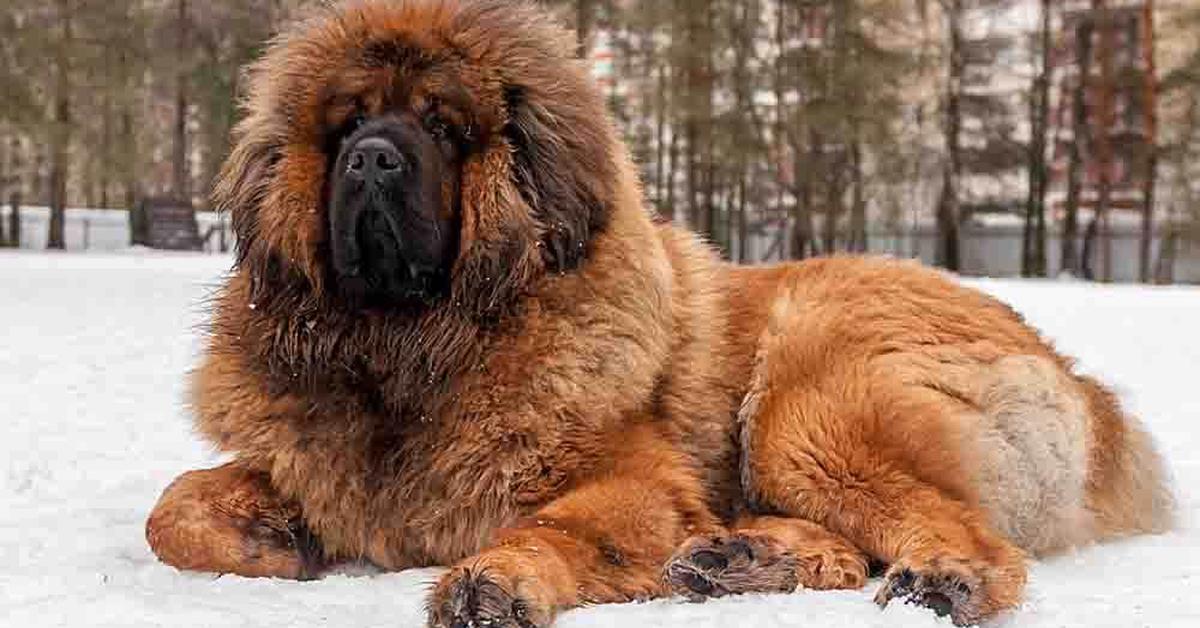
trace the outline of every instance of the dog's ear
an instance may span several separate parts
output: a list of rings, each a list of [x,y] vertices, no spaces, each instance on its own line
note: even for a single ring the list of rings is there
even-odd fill
[[[212,195],[214,206],[220,211],[229,213],[236,238],[236,266],[250,274],[254,288],[251,298],[267,307],[275,304],[282,308],[295,307],[293,303],[321,290],[323,279],[315,258],[317,185],[322,175],[318,169],[304,167],[317,160],[308,156],[292,156],[295,171],[304,172],[288,185],[278,183],[286,156],[281,133],[268,121],[251,115],[236,128],[234,145],[223,166]]]
[[[489,147],[468,159],[463,169],[462,196],[461,251],[455,270],[453,299],[459,307],[469,308],[482,318],[494,317],[516,301],[516,297],[544,272],[564,273],[578,267],[586,258],[591,240],[604,226],[617,182],[616,147],[602,104],[563,93],[544,95],[530,87],[510,85],[504,89],[505,117],[498,134],[489,140]]]
[[[223,166],[213,191],[213,203],[217,210],[230,214],[236,241],[237,262],[240,267],[253,263],[252,258],[266,256],[260,236],[259,214],[269,192],[269,182],[280,155],[272,143],[260,138],[243,136],[233,147]]]
[[[505,184],[512,166],[508,151],[493,149],[476,153],[463,164],[461,190],[460,252],[453,270],[451,297],[453,307],[469,311],[477,320],[494,320],[510,307],[539,274],[542,263],[539,254],[538,225],[513,185]]]
[[[606,222],[616,170],[612,160],[613,145],[606,131],[606,113],[591,111],[584,102],[557,93],[554,98],[543,98],[530,87],[509,84],[503,92],[508,119],[502,132],[512,150],[512,180],[538,225],[540,244],[547,269],[553,272],[566,272],[579,266],[585,258],[591,238]]]

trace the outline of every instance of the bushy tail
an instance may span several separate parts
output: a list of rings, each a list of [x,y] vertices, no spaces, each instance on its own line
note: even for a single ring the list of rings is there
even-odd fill
[[[1093,421],[1093,445],[1088,489],[1091,508],[1095,514],[1099,539],[1104,540],[1135,534],[1167,532],[1176,524],[1176,505],[1166,467],[1151,438],[1137,419],[1124,412],[1115,396],[1097,381],[1086,377],[1079,377],[1080,382],[1086,394]]]

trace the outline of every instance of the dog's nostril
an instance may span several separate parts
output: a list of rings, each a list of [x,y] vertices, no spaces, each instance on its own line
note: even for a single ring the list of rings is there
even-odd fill
[[[402,169],[405,165],[403,153],[390,141],[382,137],[375,136],[362,139],[353,146],[348,157],[347,171],[359,175],[368,176],[393,173]]]
[[[397,153],[393,153],[382,151],[377,154],[376,160],[376,164],[381,170],[388,171],[398,170],[401,164],[399,156]]]

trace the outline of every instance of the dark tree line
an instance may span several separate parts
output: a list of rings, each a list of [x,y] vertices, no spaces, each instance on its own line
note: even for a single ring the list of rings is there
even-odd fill
[[[1157,215],[1169,235],[1184,232],[1194,210],[1174,211],[1195,193],[1175,184],[1166,203],[1155,191],[1165,178],[1188,179],[1186,160],[1161,168],[1162,154],[1195,155],[1194,146],[1175,137],[1188,134],[1187,103],[1195,100],[1195,84],[1187,82],[1189,62],[1171,68],[1160,85],[1156,63],[1160,21],[1172,24],[1168,47],[1195,47],[1196,9],[1161,14],[1152,0],[1135,8],[1141,20],[1129,21],[1127,4],[1096,0],[1070,6],[1050,0],[833,0],[556,1],[581,28],[581,51],[603,46],[615,57],[613,102],[644,167],[649,196],[657,210],[706,234],[730,257],[741,260],[865,251],[869,232],[904,230],[904,221],[933,224],[936,262],[954,270],[962,267],[962,228],[974,215],[1009,214],[1022,222],[1020,268],[1025,276],[1045,276],[1053,265],[1074,275],[1109,280],[1113,275],[1112,215],[1117,210],[1142,216],[1136,264],[1143,282],[1163,278],[1153,270],[1152,239]],[[1133,170],[1139,207],[1118,206],[1116,171]],[[749,251],[748,234],[781,234],[768,250]],[[1037,17],[1021,29],[1005,28],[1014,7]],[[1160,96],[1185,101],[1171,110],[1169,125],[1160,120]],[[611,35],[607,42],[588,41],[599,29]],[[1140,111],[1141,121],[1118,120],[1132,109]],[[1122,105],[1134,83],[1143,94]],[[1052,226],[1062,250],[1049,250]],[[1130,124],[1138,128],[1142,144],[1128,137]],[[1164,246],[1157,265],[1168,264],[1171,252]]]
[[[1092,127],[1112,124],[1117,111],[1103,86],[1122,81],[1114,23],[1105,0],[1092,0],[1092,13],[1068,25],[1060,3],[1049,0],[542,0],[555,7],[579,35],[579,53],[591,59],[643,172],[647,198],[656,210],[707,235],[728,258],[743,262],[871,250],[879,233],[913,233],[919,225],[931,225],[937,263],[956,270],[962,263],[962,231],[973,216],[999,212],[1023,221],[1021,271],[1028,276],[1046,275],[1052,261],[1079,275],[1111,276],[1110,225],[1113,184],[1105,167],[1098,182],[1089,182],[1088,163],[1111,161],[1119,146]],[[7,0],[0,19],[0,197],[51,206],[50,246],[61,246],[64,206],[134,208],[140,198],[167,195],[202,207],[228,145],[241,66],[256,55],[275,28],[308,1],[299,0]],[[1143,280],[1162,279],[1164,259],[1178,247],[1195,213],[1196,104],[1198,43],[1187,40],[1200,18],[1195,8],[1171,17],[1171,36],[1193,50],[1146,93],[1145,119],[1160,140],[1143,154],[1144,239],[1139,258]],[[1039,16],[1024,32],[992,27],[1014,3],[1025,5]],[[1148,242],[1155,219],[1168,234],[1155,261]],[[1051,252],[1047,243],[1052,226],[1061,234],[1061,250]],[[1001,75],[1017,76],[1005,91],[994,89]],[[1064,121],[1075,140],[1060,148]],[[1066,47],[1078,53],[1064,65]],[[1065,200],[1050,202],[1052,187]]]
[[[287,0],[8,0],[0,15],[0,125],[0,192],[51,207],[48,247],[63,248],[64,208],[69,205],[132,208],[142,196],[168,196],[202,205],[210,183],[224,157],[234,117],[239,68],[255,56],[277,25],[297,3]]]

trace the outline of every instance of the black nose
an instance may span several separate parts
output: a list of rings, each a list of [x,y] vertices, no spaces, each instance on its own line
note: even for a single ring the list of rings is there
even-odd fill
[[[367,179],[371,179],[387,175],[401,170],[404,163],[404,158],[401,152],[392,142],[385,138],[376,136],[364,138],[356,143],[348,155],[347,172]]]

